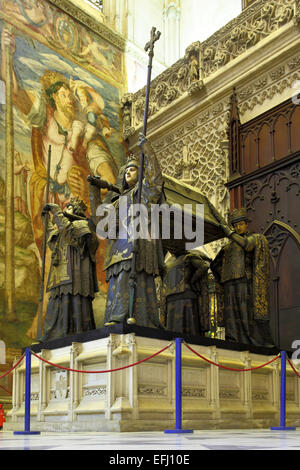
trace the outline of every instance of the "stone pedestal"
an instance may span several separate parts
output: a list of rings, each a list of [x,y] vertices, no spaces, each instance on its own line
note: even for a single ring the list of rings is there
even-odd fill
[[[82,371],[99,371],[120,368],[147,358],[172,343],[170,347],[155,357],[138,365],[114,372],[104,373],[77,373],[55,368],[32,355],[31,374],[31,429],[39,431],[128,431],[156,431],[175,428],[175,333],[126,325],[116,325],[83,334],[32,346],[34,353],[57,365]],[[280,417],[280,359],[260,369],[248,372],[224,370],[199,358],[182,344],[182,427],[188,429],[265,428],[278,425]],[[269,362],[279,351],[251,347],[203,337],[184,337],[185,342],[196,351],[212,361],[233,368],[250,368]],[[8,414],[4,429],[18,431],[24,428],[25,361],[14,371],[13,408]],[[299,380],[288,364],[287,371],[287,425],[300,425],[300,401]]]

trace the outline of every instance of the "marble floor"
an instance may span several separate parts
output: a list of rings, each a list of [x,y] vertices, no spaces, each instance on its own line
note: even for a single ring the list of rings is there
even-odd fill
[[[106,451],[107,458],[121,458],[123,452],[132,451],[129,455],[139,455],[150,456],[153,451],[160,454],[164,451],[174,451],[183,455],[186,451],[227,450],[300,450],[300,428],[293,431],[255,430],[207,430],[195,431],[190,434],[167,434],[160,432],[116,433],[42,433],[38,435],[14,435],[12,431],[0,431],[0,450],[97,450]]]

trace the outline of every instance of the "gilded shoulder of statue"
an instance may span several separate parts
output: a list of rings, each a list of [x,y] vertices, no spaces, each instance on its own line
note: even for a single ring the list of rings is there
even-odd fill
[[[76,231],[77,236],[82,236],[91,233],[91,231],[88,224],[88,220],[76,220],[72,222],[73,229]]]

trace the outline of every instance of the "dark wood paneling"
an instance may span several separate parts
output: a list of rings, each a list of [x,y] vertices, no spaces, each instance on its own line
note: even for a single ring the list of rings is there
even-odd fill
[[[289,123],[288,116],[280,114],[281,115],[277,116],[274,122],[274,128],[273,132],[274,140],[274,160],[278,160],[285,157],[290,154],[289,135]]]
[[[248,174],[257,169],[256,159],[257,151],[257,146],[256,137],[254,132],[249,132],[243,136],[242,145],[242,165],[241,163],[242,173]]]
[[[238,105],[235,92],[231,101],[231,115],[229,125],[229,140],[230,180],[232,181],[242,175],[248,175],[260,168],[264,168],[279,160],[283,159],[300,150],[300,105],[295,105],[292,100],[288,100],[245,124],[241,125],[238,114]],[[237,136],[239,140],[239,146],[236,142]]]
[[[257,167],[262,167],[272,163],[273,159],[272,136],[272,130],[270,127],[270,123],[264,123],[258,131],[258,156]]]
[[[296,152],[300,147],[300,106],[295,106],[295,107],[292,111],[290,122],[291,122],[290,129],[291,127],[291,147],[292,153]]]

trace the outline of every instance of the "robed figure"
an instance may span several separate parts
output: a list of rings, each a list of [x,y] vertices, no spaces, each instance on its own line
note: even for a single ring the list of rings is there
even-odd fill
[[[152,205],[161,203],[163,195],[162,193],[163,181],[160,165],[149,141],[141,134],[139,144],[144,154],[144,165],[143,180],[141,192],[141,214],[136,233],[131,232],[135,225],[135,215],[132,207],[137,203],[139,162],[132,154],[122,171],[123,176],[119,196],[111,199],[110,207],[107,225],[102,228],[108,238],[103,268],[106,272],[106,280],[109,284],[105,312],[104,326],[108,326],[128,321],[130,316],[130,277],[132,269],[133,250],[136,250],[136,276],[134,306],[134,320],[137,325],[147,327],[160,327],[156,290],[155,278],[161,275],[164,264],[164,255],[160,237],[151,237],[151,219],[150,210]],[[94,196],[91,200],[92,213],[95,214],[101,202],[99,188],[103,187],[102,181],[95,177],[89,177],[91,192]],[[95,216],[94,220],[97,225],[97,234],[100,235],[101,216]]]
[[[77,198],[72,198],[63,212],[57,204],[46,204],[41,214],[45,215],[48,211],[52,213],[52,221],[49,221],[48,230],[48,245],[52,252],[51,259],[51,265],[47,283],[47,290],[49,297],[45,319],[43,341],[49,340],[87,331],[95,328],[92,304],[95,294],[98,290],[95,257],[99,242],[95,233],[85,215],[87,208],[83,202]]]
[[[162,292],[162,303],[166,320],[166,329],[180,333],[192,335],[203,335],[208,331],[210,326],[209,305],[208,278],[209,260],[197,250],[183,250],[180,252],[174,253],[166,262],[163,279]]]
[[[252,233],[248,231],[249,220],[246,209],[235,209],[230,215],[230,225],[222,225],[225,235],[231,240],[221,250],[211,264],[211,269],[223,288],[224,302],[224,323],[226,340],[259,346],[274,347],[269,325],[269,288],[270,256],[267,238],[261,234]]]

